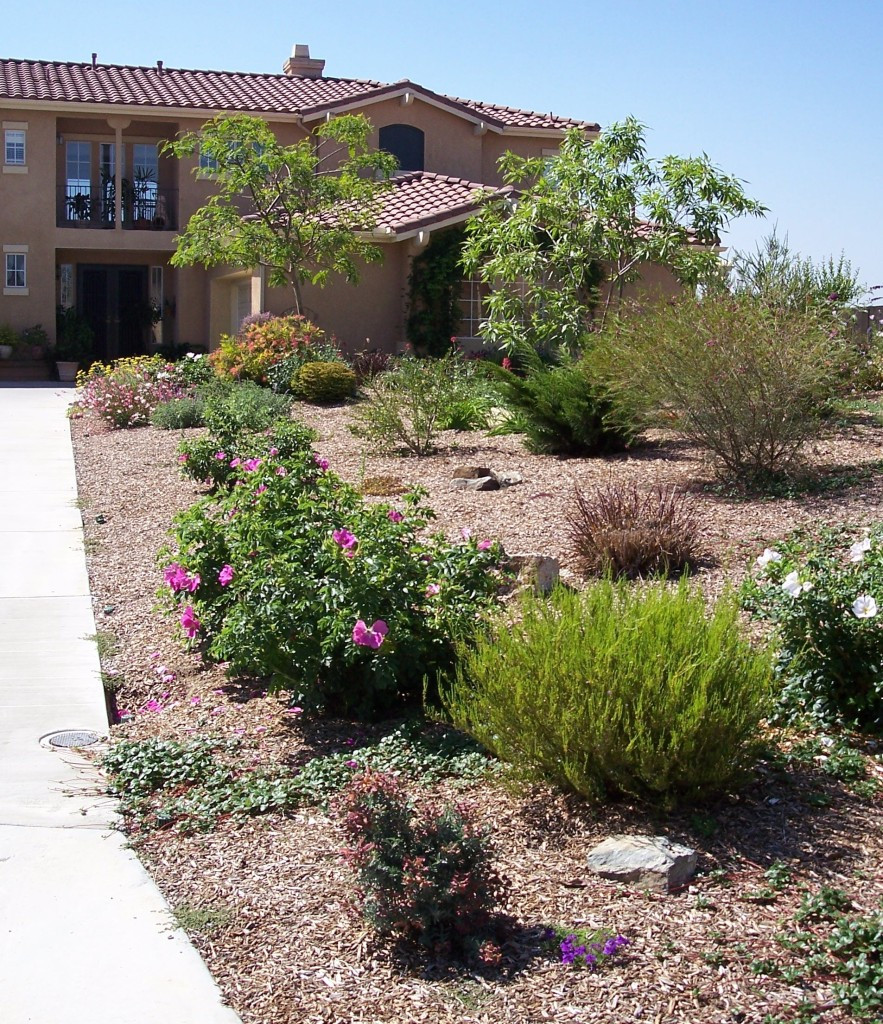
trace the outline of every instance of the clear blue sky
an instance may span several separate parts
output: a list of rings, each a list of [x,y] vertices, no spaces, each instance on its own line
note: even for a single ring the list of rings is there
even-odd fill
[[[750,248],[776,225],[797,251],[816,259],[843,251],[868,285],[883,284],[883,9],[880,0],[743,0],[739,3],[716,0],[584,0],[572,3],[388,0],[384,2],[267,0],[261,4],[156,0],[146,6],[97,0],[75,9],[67,3],[33,0],[2,20],[0,57],[87,61],[95,50],[102,62],[202,68],[278,72],[294,43],[309,43],[312,55],[326,59],[326,75],[394,81],[406,77],[441,92],[609,123],[632,113],[648,126],[650,155],[707,153],[716,164],[748,182],[748,192],[771,209],[767,220],[736,221],[725,240],[734,248]]]

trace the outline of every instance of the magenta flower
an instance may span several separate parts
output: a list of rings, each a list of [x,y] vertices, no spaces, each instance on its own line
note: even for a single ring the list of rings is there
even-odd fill
[[[164,571],[163,575],[165,583],[176,593],[185,590],[193,593],[200,586],[201,578],[197,572],[191,577],[183,566],[176,562],[170,564]]]
[[[338,529],[333,532],[332,538],[345,552],[350,553],[358,542],[355,536],[348,529]]]
[[[426,587],[425,594],[428,598],[429,597],[439,594],[441,589],[439,585],[435,583],[431,583]]]
[[[255,472],[263,462],[260,458],[252,458],[247,460],[242,464],[244,469],[249,472]]]
[[[260,484],[256,489],[254,494],[259,495],[267,490],[267,486],[264,484]]]
[[[313,454],[313,459],[316,465],[323,471],[327,470],[329,465],[328,460],[320,456],[317,452]]]
[[[358,762],[354,760],[347,760],[345,763],[346,766],[352,769],[358,768]]]
[[[284,466],[279,466],[276,470],[276,475],[282,477],[286,476],[288,472]]]
[[[180,464],[184,464],[188,461],[189,457],[186,453],[179,455],[177,460]]]
[[[230,463],[231,468],[238,467],[241,463],[242,460],[237,457],[232,459]]]
[[[218,577],[218,581],[222,587],[228,586],[234,577],[234,570],[232,566],[228,564],[225,564],[220,571]]]
[[[388,625],[382,620],[376,620],[369,628],[361,618],[356,623],[353,629],[352,638],[355,644],[368,647],[376,650],[381,646],[388,631]]]
[[[399,523],[403,521],[404,515],[399,511],[394,509],[390,509],[388,513],[388,519],[393,523]]]
[[[492,546],[492,542],[486,539],[481,541],[477,545],[477,550],[482,551],[488,550]]]
[[[201,627],[201,623],[196,616],[193,607],[187,604],[180,617],[180,623],[188,637],[192,639],[196,637]]]
[[[217,451],[214,456],[215,459],[221,461],[226,461],[228,455],[223,451]]]
[[[268,455],[272,457],[273,456],[275,456],[279,454],[279,449],[275,447],[271,447],[269,450]]]

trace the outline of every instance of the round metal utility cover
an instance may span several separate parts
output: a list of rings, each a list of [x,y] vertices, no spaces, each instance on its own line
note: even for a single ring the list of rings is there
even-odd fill
[[[95,732],[84,730],[72,730],[70,731],[62,731],[51,735],[47,738],[50,745],[56,747],[69,748],[86,746],[94,744],[101,740],[101,736]]]

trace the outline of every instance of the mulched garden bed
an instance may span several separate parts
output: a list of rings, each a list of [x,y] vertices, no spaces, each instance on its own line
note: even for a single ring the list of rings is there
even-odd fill
[[[542,1021],[763,1022],[768,1015],[789,1020],[802,997],[825,1008],[831,1003],[830,979],[809,990],[751,970],[753,961],[789,958],[773,937],[789,924],[804,888],[840,887],[860,912],[871,913],[883,897],[883,802],[878,795],[861,799],[815,764],[804,767],[763,762],[745,789],[721,802],[668,815],[623,803],[595,808],[545,787],[482,782],[455,791],[492,830],[496,864],[512,886],[508,910],[524,927],[503,950],[503,963],[467,970],[394,958],[351,911],[352,876],[338,854],[345,838],[335,818],[315,808],[242,820],[225,819],[209,834],[184,835],[172,830],[134,835],[132,840],[166,897],[187,927],[227,999],[247,1024],[294,1022],[538,1022]],[[346,751],[364,732],[352,723],[289,714],[286,695],[264,695],[262,688],[231,684],[221,667],[206,664],[177,645],[175,623],[159,611],[157,554],[175,511],[195,501],[201,489],[179,478],[175,450],[183,432],[111,431],[89,416],[71,421],[92,588],[105,672],[117,687],[116,700],[133,718],[113,728],[114,738],[238,736],[243,764],[301,763],[318,752]],[[710,593],[740,579],[759,550],[804,522],[866,524],[883,517],[883,475],[877,471],[883,430],[870,420],[843,429],[811,452],[810,463],[837,468],[842,487],[778,499],[750,500],[715,493],[700,453],[682,441],[662,436],[622,457],[565,460],[529,455],[517,438],[448,433],[441,453],[423,460],[377,454],[345,429],[352,410],[302,407],[298,413],[322,434],[316,448],[345,480],[388,474],[426,487],[441,530],[501,539],[508,552],[534,551],[560,558],[565,575],[574,568],[566,533],[566,510],[575,485],[588,489],[615,476],[648,485],[677,483],[696,492],[708,544],[708,564],[701,574]],[[700,851],[699,873],[691,886],[670,895],[650,895],[597,879],[584,869],[585,854],[600,839],[619,832],[663,833]],[[625,954],[598,972],[568,967],[538,949],[539,928],[558,925],[620,932],[631,940]],[[523,474],[522,484],[487,493],[451,489],[451,469],[465,462]],[[772,862],[786,861],[792,881],[771,899],[755,897]],[[830,1006],[824,1021],[849,1020],[844,1010]]]

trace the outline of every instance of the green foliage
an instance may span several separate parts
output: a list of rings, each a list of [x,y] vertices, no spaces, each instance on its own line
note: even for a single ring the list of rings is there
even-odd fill
[[[700,530],[695,500],[688,494],[659,486],[649,491],[641,491],[636,484],[611,479],[606,486],[586,495],[577,488],[573,504],[568,511],[568,531],[580,571],[586,575],[640,576],[675,573],[695,565],[700,554]]]
[[[711,294],[700,300],[689,296],[647,309],[628,309],[607,330],[595,356],[608,386],[619,400],[652,423],[674,427],[714,453],[721,475],[747,488],[765,486],[794,467],[807,443],[824,431],[827,406],[839,386],[839,374],[845,356],[842,345],[811,315],[768,305],[749,296],[733,297]]]
[[[324,285],[332,274],[356,283],[362,263],[382,260],[382,248],[369,240],[384,192],[396,165],[391,155],[367,148],[371,123],[361,115],[337,116],[316,127],[312,134],[289,147],[280,144],[265,120],[243,114],[218,116],[204,124],[198,133],[189,132],[163,145],[163,152],[189,159],[197,152],[216,161],[215,193],[190,219],[180,236],[171,263],[176,266],[228,264],[243,268],[265,267],[270,287],[291,287],[296,311],[303,312],[302,284]]]
[[[492,197],[468,224],[464,263],[468,274],[478,275],[490,288],[484,336],[511,352],[523,341],[538,349],[572,348],[591,327],[599,297],[600,263],[608,276],[604,310],[629,281],[637,280],[643,263],[668,265],[679,279],[689,284],[720,277],[720,262],[715,248],[721,232],[734,217],[764,212],[762,205],[746,197],[740,182],[712,165],[707,157],[648,159],[645,152],[644,126],[630,118],[611,126],[596,141],[577,128],[566,131],[558,156],[550,162],[544,157],[526,159],[507,152],[499,161],[504,182],[520,189],[515,203],[510,196]]]
[[[158,404],[152,411],[150,415],[150,424],[160,429],[171,430],[178,430],[202,426],[204,422],[204,401],[202,397],[195,396],[176,399]]]
[[[429,245],[412,260],[409,282],[409,307],[406,329],[407,338],[418,354],[439,357],[447,352],[452,338],[457,334],[461,320],[460,293],[463,274],[461,262],[465,233],[462,227],[455,227],[439,233],[433,232]]]
[[[424,730],[403,724],[375,743],[313,758],[297,769],[279,768],[241,772],[234,769],[231,756],[238,748],[238,742],[196,739],[183,742],[168,740],[121,741],[113,746],[100,762],[110,777],[110,790],[120,797],[125,812],[144,830],[173,826],[180,831],[211,830],[223,814],[259,814],[312,804],[324,804],[342,790],[360,769],[391,772],[425,785],[445,779],[466,782],[487,776],[498,767],[466,737],[447,729]]]
[[[772,621],[776,626],[777,671],[782,680],[781,709],[786,719],[797,720],[807,715],[818,722],[883,732],[883,634],[878,623],[875,597],[883,596],[883,524],[876,524],[863,535],[846,527],[826,528],[815,537],[800,530],[759,557],[754,576],[743,585],[742,602],[755,617]],[[864,607],[856,601],[865,597]]]
[[[232,438],[245,433],[254,433],[267,430],[277,421],[287,416],[291,407],[291,400],[286,396],[277,394],[251,381],[244,382],[230,386],[217,386],[206,389],[204,393],[204,423],[218,439]]]
[[[212,383],[217,379],[210,357],[204,353],[186,352],[174,362],[174,374],[176,379],[180,384],[195,387],[205,386]]]
[[[411,946],[422,947],[436,957],[474,956],[480,944],[493,931],[493,911],[504,899],[507,887],[492,866],[487,835],[467,819],[464,809],[448,805],[417,808],[393,776],[369,772],[352,782],[340,803],[344,827],[352,845],[344,854],[355,872],[361,913],[382,934],[389,935]]]
[[[382,445],[384,449],[403,450],[418,456],[430,454],[435,450],[440,432],[460,424],[467,415],[471,426],[475,422],[468,410],[481,401],[476,395],[477,375],[481,372],[450,349],[442,359],[403,358],[392,364],[389,370],[370,379],[364,386],[369,401],[357,409],[355,421],[351,428],[356,435]]]
[[[263,312],[244,319],[236,336],[222,335],[219,346],[208,358],[215,371],[222,379],[243,381],[248,380],[271,386],[274,391],[289,391],[292,377],[304,363],[317,360],[340,359],[336,343],[306,318],[299,315],[274,316]]]
[[[683,579],[674,590],[665,581],[636,586],[606,579],[592,585],[581,595],[558,589],[548,601],[527,595],[517,618],[499,618],[462,657],[455,681],[442,697],[453,721],[502,759],[592,799],[623,793],[666,805],[709,797],[734,784],[753,759],[758,727],[768,705],[771,673],[768,657],[753,651],[741,634],[737,602],[727,594],[709,610],[702,595]]]
[[[14,349],[18,346],[20,338],[18,333],[10,324],[0,324],[0,345],[8,346]]]
[[[195,907],[185,903],[175,907],[173,913],[176,922],[179,927],[189,933],[212,934],[229,924],[234,916],[229,908]]]
[[[341,402],[354,395],[357,384],[356,373],[342,361],[336,361],[317,361],[304,363],[292,378],[292,390],[300,399],[320,404]]]
[[[275,448],[280,458],[285,459],[302,452],[310,452],[317,433],[296,420],[286,419],[272,423],[266,431],[258,432],[237,429],[235,423],[225,420],[220,421],[220,432],[185,440],[178,447],[181,472],[186,477],[201,483],[208,483],[214,488],[225,488],[242,475],[237,466],[250,459],[266,457],[271,449]]]
[[[622,450],[634,439],[635,432],[597,378],[589,361],[585,359],[574,360],[562,355],[559,365],[544,363],[537,354],[525,345],[518,348],[519,372],[501,368],[496,373],[502,404],[513,414],[519,427],[526,435],[525,445],[533,452],[550,454],[594,456]]]
[[[53,353],[55,359],[63,361],[80,362],[86,361],[93,353],[94,333],[84,318],[72,307],[57,306],[56,311],[56,341]]]
[[[178,592],[177,601],[195,612],[208,655],[229,663],[234,670],[270,677],[272,686],[302,693],[319,703],[369,716],[421,696],[425,680],[451,668],[455,642],[467,638],[475,628],[477,614],[496,597],[498,546],[480,547],[472,540],[452,544],[441,535],[426,536],[425,529],[433,515],[415,493],[405,497],[402,511],[364,501],[355,489],[323,469],[328,464],[306,452],[270,455],[266,449],[259,457],[236,467],[238,476],[228,491],[203,500],[175,518],[173,547],[163,555],[203,580],[197,589]],[[231,565],[235,577],[226,587],[218,582],[223,566]]]

